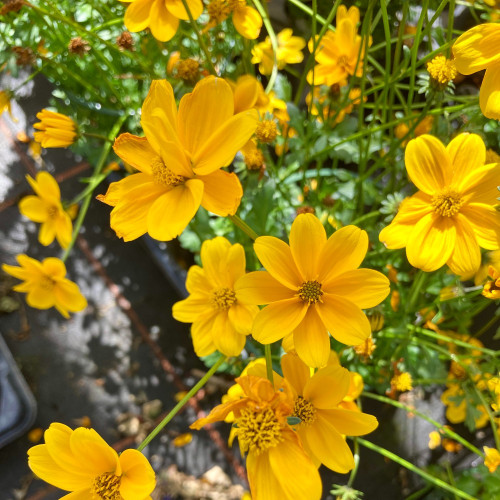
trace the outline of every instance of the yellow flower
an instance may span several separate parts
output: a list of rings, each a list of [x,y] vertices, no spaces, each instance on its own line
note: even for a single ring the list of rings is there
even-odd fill
[[[488,118],[500,120],[500,53],[498,49],[500,42],[500,23],[486,23],[474,27],[461,35],[455,42],[452,48],[455,59],[455,65],[461,74],[468,75],[484,69],[486,70],[480,91],[479,98],[481,111]]]
[[[257,146],[254,140],[252,139],[242,148],[242,152],[245,164],[249,170],[260,170],[264,167],[265,161],[264,156],[262,152]]]
[[[336,32],[328,31],[321,40],[315,52],[316,67],[308,73],[307,79],[310,84],[319,85],[324,84],[330,86],[336,84],[346,85],[349,75],[361,76],[363,72],[363,62],[365,55],[365,43],[357,33],[356,25],[359,20],[359,12],[356,7],[351,7],[348,12],[345,8],[338,10],[337,15]],[[308,45],[311,54],[314,50],[314,41],[310,40]],[[371,45],[371,37],[368,44]]]
[[[48,309],[54,306],[65,318],[69,318],[69,312],[77,312],[82,310],[87,306],[87,302],[75,283],[65,278],[66,274],[65,264],[59,259],[51,257],[47,258],[40,262],[21,253],[16,258],[21,267],[3,264],[2,269],[7,273],[24,282],[13,287],[14,291],[27,293],[26,302],[32,307],[40,309]]]
[[[119,136],[114,145],[114,150],[122,159],[140,171],[118,182],[111,184],[105,196],[99,196],[100,200],[114,207],[111,213],[111,228],[126,241],[134,240],[147,232],[155,239],[165,241],[173,239],[181,233],[194,216],[200,205],[217,215],[224,216],[235,213],[242,197],[242,187],[236,175],[219,169],[230,164],[238,150],[242,148],[255,131],[259,114],[253,109],[234,115],[233,94],[228,84],[220,78],[209,77],[198,82],[192,93],[187,94],[181,99],[178,112],[171,84],[164,80],[154,80],[143,106],[141,124],[147,136],[142,138],[127,133]]]
[[[247,452],[247,469],[251,493],[253,500],[267,500],[271,499],[292,500],[303,498],[310,500],[319,500],[322,492],[321,480],[316,467],[304,450],[297,434],[287,423],[287,417],[292,415],[294,408],[293,392],[288,383],[282,379],[280,386],[275,382],[276,390],[267,379],[251,375],[237,378],[236,383],[240,386],[242,393],[240,398],[228,401],[214,408],[208,416],[197,421],[190,427],[197,430],[210,423],[224,420],[229,413],[234,412],[234,422],[233,433],[238,439],[240,447],[243,453]]]
[[[210,16],[206,29],[214,27],[228,17],[232,12],[232,20],[235,28],[242,37],[249,39],[255,39],[259,36],[262,25],[262,18],[256,9],[247,5],[246,0],[212,0],[206,8]]]
[[[155,475],[147,459],[138,450],[128,449],[119,455],[103,440],[95,430],[82,427],[72,430],[62,423],[52,423],[44,435],[45,443],[28,449],[28,465],[39,478],[56,487],[72,493],[61,498],[65,499],[95,499],[148,500],[156,484]]]
[[[418,137],[421,135],[426,134],[430,132],[432,128],[434,120],[433,116],[430,115],[423,118],[415,127],[410,137]],[[399,139],[401,139],[407,135],[409,131],[411,126],[415,123],[415,120],[411,120],[411,121],[398,124],[395,128],[395,136]],[[406,147],[410,139],[406,139],[401,143],[402,147]]]
[[[362,343],[354,347],[355,352],[366,360],[371,357],[376,348],[376,344],[374,342],[372,337],[370,336]],[[372,328],[373,330],[372,320],[371,322],[372,317],[369,317]]]
[[[293,31],[289,28],[286,28],[277,34],[278,49],[276,54],[277,66],[279,70],[283,69],[287,64],[296,64],[302,62],[304,57],[302,50],[306,44],[304,39],[296,36],[292,36]],[[270,38],[266,37],[265,41],[256,44],[252,49],[252,64],[259,64],[259,70],[262,75],[270,75],[274,64],[274,54]]]
[[[354,461],[352,453],[344,438],[345,435],[356,436],[367,434],[377,428],[378,424],[376,417],[355,410],[345,409],[340,406],[348,392],[351,381],[349,371],[339,365],[333,364],[319,370],[311,377],[309,368],[296,356],[292,354],[285,354],[281,361],[284,376],[295,391],[293,416],[300,418],[301,422],[295,427],[304,447],[315,461],[323,464],[334,471],[347,474],[354,466]]]
[[[500,454],[497,449],[483,446],[483,450],[485,454],[485,458],[484,463],[488,469],[490,473],[495,472],[497,468],[500,464]]]
[[[70,118],[62,114],[44,109],[36,115],[40,121],[32,126],[39,131],[34,132],[34,139],[38,142],[45,148],[54,148],[70,146],[76,139],[78,135],[75,122]]]
[[[338,230],[327,240],[326,233],[319,219],[311,214],[299,214],[291,226],[290,245],[275,237],[265,236],[257,238],[254,248],[259,260],[267,270],[250,273],[241,278],[235,289],[247,303],[270,304],[259,312],[255,319],[252,334],[257,341],[264,344],[276,342],[292,332],[296,351],[301,359],[311,367],[325,366],[330,352],[330,343],[327,330],[340,342],[350,345],[358,345],[370,336],[371,331],[370,324],[362,309],[374,307],[386,298],[389,292],[389,281],[382,273],[368,269],[357,269],[364,258],[368,247],[367,233],[354,226],[347,226]]]
[[[447,59],[444,55],[439,55],[434,57],[431,61],[427,63],[427,70],[434,81],[441,86],[445,86],[451,81],[456,78],[457,74],[457,70],[454,61]]]
[[[500,213],[495,210],[498,178],[500,171],[500,164],[484,165],[485,145],[479,135],[463,133],[454,138],[446,148],[438,139],[429,135],[424,135],[409,142],[405,152],[406,169],[411,180],[420,190],[414,195],[403,201],[395,218],[379,235],[379,239],[389,248],[394,249],[406,247],[406,254],[410,264],[427,272],[433,271],[447,264],[453,272],[459,276],[473,275],[480,266],[480,247],[490,250],[498,250],[500,246]]]
[[[12,118],[11,107],[11,102],[10,93],[6,91],[0,91],[0,115],[4,114],[3,113],[3,112],[8,111],[9,114]]]
[[[463,391],[458,384],[449,384],[448,388],[441,394],[441,400],[446,407],[446,418],[453,424],[464,422],[466,418],[467,404]],[[457,399],[462,397],[461,401],[457,403]]]
[[[66,249],[72,238],[72,224],[70,216],[63,208],[61,202],[61,195],[59,187],[55,179],[48,172],[38,172],[36,180],[27,175],[27,179],[36,194],[22,198],[19,204],[19,211],[26,217],[35,222],[41,223],[39,235],[39,242],[45,246],[50,245],[56,237],[62,248]]]
[[[411,374],[407,372],[403,372],[393,376],[391,380],[391,386],[396,390],[402,392],[409,391],[413,389],[412,382],[413,382]]]
[[[227,356],[236,356],[240,354],[246,342],[246,336],[250,333],[253,320],[259,309],[254,305],[247,305],[235,290],[239,280],[245,273],[245,253],[243,247],[239,244],[231,245],[229,241],[221,236],[203,243],[201,250],[201,261],[203,268],[199,266],[193,266],[189,269],[186,282],[186,287],[190,295],[185,299],[174,304],[172,312],[174,318],[181,322],[192,323],[191,331],[195,352],[199,357],[206,356],[218,350]]]
[[[481,265],[479,269],[473,277],[475,285],[482,285],[487,279],[489,272],[490,265],[494,268],[500,268],[500,250],[496,250],[498,251],[494,251],[483,253],[481,261]],[[472,276],[468,276],[464,277],[471,280]]]
[[[269,143],[275,140],[275,139],[278,134],[277,126],[275,120],[263,120],[259,122],[256,131],[256,137],[260,143]]]
[[[493,266],[489,266],[489,276],[493,279],[485,283],[483,288],[482,295],[490,299],[500,299],[500,272],[496,270]]]
[[[192,442],[193,437],[191,433],[186,433],[178,435],[174,438],[173,443],[175,447],[183,447]]]
[[[429,434],[429,441],[428,445],[429,449],[433,450],[437,448],[441,443],[441,434],[437,431],[431,431]]]
[[[181,0],[122,0],[131,3],[126,10],[124,18],[124,23],[128,30],[132,32],[139,32],[149,27],[154,37],[160,41],[168,41],[176,34],[180,20],[189,20],[189,16]],[[192,16],[196,21],[203,11],[203,5],[201,0],[185,0]]]

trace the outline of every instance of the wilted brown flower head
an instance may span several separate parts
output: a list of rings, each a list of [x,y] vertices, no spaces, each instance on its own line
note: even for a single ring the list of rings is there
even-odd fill
[[[134,41],[132,36],[130,32],[126,31],[124,31],[116,38],[116,42],[120,49],[122,50],[126,50],[133,51]]]
[[[31,48],[27,47],[27,48],[19,46],[13,46],[12,49],[16,56],[16,64],[19,66],[24,66],[32,64],[35,60],[35,56]]]
[[[90,46],[88,42],[80,37],[75,37],[69,42],[68,47],[69,52],[75,54],[79,56],[83,56],[90,51]]]
[[[2,2],[1,1],[2,6],[0,9],[0,15],[5,15],[10,12],[17,12],[21,9],[24,4],[24,0],[6,0]]]

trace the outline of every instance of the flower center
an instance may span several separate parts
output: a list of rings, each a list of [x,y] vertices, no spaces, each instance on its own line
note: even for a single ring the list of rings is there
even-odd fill
[[[259,454],[276,445],[283,440],[280,424],[276,418],[275,414],[272,409],[268,408],[260,412],[256,412],[250,409],[245,409],[241,410],[241,414],[236,423],[238,438],[243,449]]]
[[[432,202],[431,202],[434,212],[444,217],[451,217],[458,213],[464,202],[463,201],[461,195],[457,191],[447,188],[436,194],[432,198]]]
[[[41,288],[45,290],[50,291],[52,290],[55,284],[54,280],[48,276],[45,275],[40,278],[39,284]]]
[[[226,288],[221,288],[217,289],[212,292],[212,302],[213,306],[217,309],[224,310],[228,310],[236,301],[236,295],[235,291],[229,288],[225,287]]]
[[[212,0],[207,6],[207,11],[210,17],[210,20],[213,20],[217,24],[219,24],[226,19],[231,11],[225,0]]]
[[[185,178],[172,172],[164,163],[162,159],[158,155],[153,161],[151,165],[154,181],[157,184],[162,185],[168,187],[174,187],[184,182]]]
[[[47,211],[49,218],[53,219],[57,217],[59,211],[57,207],[55,206],[50,206],[47,210]]]
[[[116,475],[112,473],[105,473],[96,477],[94,480],[91,491],[92,495],[92,499],[99,500],[122,500],[122,497],[119,491],[121,481],[121,477]]]
[[[302,396],[298,396],[298,397],[295,401],[294,406],[294,410],[293,415],[301,419],[302,423],[308,425],[312,423],[316,418],[316,409],[309,401],[305,400]]]
[[[348,59],[346,55],[341,55],[338,59],[338,65],[344,68],[346,68],[347,67],[349,63]]]
[[[231,11],[235,12],[233,11],[243,10],[246,6],[246,1],[244,0],[228,0],[228,6],[230,10]]]
[[[303,283],[301,287],[299,288],[298,293],[299,297],[305,302],[313,303],[317,303],[318,301],[322,302],[321,296],[323,295],[323,291],[321,289],[321,284],[316,281],[308,281]]]

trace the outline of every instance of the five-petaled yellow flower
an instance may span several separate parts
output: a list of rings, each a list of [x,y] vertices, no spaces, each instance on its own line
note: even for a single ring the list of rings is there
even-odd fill
[[[406,254],[411,265],[428,272],[436,270],[446,263],[457,276],[471,276],[478,270],[481,262],[480,247],[490,250],[498,250],[500,246],[500,213],[495,209],[498,193],[497,186],[500,173],[500,164],[484,165],[486,150],[483,140],[476,134],[462,133],[452,140],[446,148],[435,136],[423,135],[410,141],[405,152],[405,163],[410,180],[420,189],[417,193],[403,201],[396,216],[389,226],[381,231],[379,238],[388,248],[395,249],[406,247]]]
[[[69,312],[77,312],[82,310],[87,306],[87,302],[76,284],[66,278],[66,266],[60,259],[49,257],[40,262],[21,253],[16,258],[21,267],[3,264],[1,269],[24,282],[13,287],[15,291],[27,293],[26,302],[32,307],[40,309],[48,309],[54,306],[65,318],[69,318]]]
[[[28,449],[28,465],[39,478],[56,487],[73,493],[64,496],[60,500],[111,500],[149,500],[156,483],[155,474],[148,461],[142,453],[134,449],[126,449],[120,455],[104,441],[95,430],[82,427],[73,430],[62,423],[52,423],[44,433],[45,443]]]
[[[290,245],[275,237],[263,236],[256,239],[254,249],[260,261],[266,270],[250,273],[242,277],[235,286],[236,293],[247,303],[270,304],[257,314],[251,333],[257,341],[264,344],[272,343],[293,332],[293,341],[297,354],[310,367],[326,366],[330,352],[330,342],[327,331],[340,342],[350,345],[358,345],[371,335],[370,324],[362,309],[374,307],[384,300],[389,293],[389,281],[382,273],[368,269],[357,269],[365,257],[368,247],[367,233],[352,225],[340,229],[327,239],[325,229],[319,220],[312,214],[301,214],[293,222],[290,234]]]
[[[295,500],[299,499],[320,500],[322,489],[320,477],[316,467],[301,445],[298,435],[288,424],[287,417],[292,416],[294,407],[293,391],[288,383],[282,379],[275,389],[269,380],[256,376],[248,375],[236,379],[236,383],[241,387],[241,395],[237,400],[232,399],[214,408],[208,416],[197,421],[190,427],[197,430],[210,423],[224,420],[232,411],[234,415],[233,433],[238,439],[242,453],[248,452],[246,465],[253,500]]]
[[[183,0],[122,0],[131,3],[126,10],[124,18],[124,23],[128,30],[132,32],[139,32],[149,27],[154,37],[160,41],[167,41],[174,37],[177,31],[180,20],[189,20],[189,16],[184,6]],[[193,19],[196,20],[203,13],[203,5],[201,0],[185,0]]]
[[[114,207],[111,213],[110,227],[125,241],[134,240],[147,232],[152,238],[165,241],[173,239],[181,233],[194,216],[200,205],[214,214],[225,216],[236,212],[242,196],[242,187],[236,175],[219,169],[230,164],[237,152],[241,149],[254,133],[258,122],[257,110],[248,110],[234,115],[233,94],[229,85],[220,78],[208,77],[197,83],[192,93],[184,95],[177,110],[172,87],[166,80],[154,80],[142,108],[141,124],[147,136],[142,138],[127,133],[120,135],[115,142],[114,150],[124,161],[140,171],[118,182],[111,184],[105,196],[99,196],[100,200]]]
[[[72,224],[70,215],[63,208],[61,202],[61,195],[59,187],[55,179],[48,172],[39,172],[36,177],[36,180],[27,175],[27,179],[36,194],[22,198],[19,204],[19,211],[25,216],[35,222],[41,223],[39,235],[39,242],[45,246],[50,245],[56,237],[62,248],[67,248],[72,238]]]
[[[500,120],[500,23],[486,23],[474,27],[461,35],[455,42],[452,48],[456,67],[461,74],[468,75],[482,70],[486,70],[480,90],[479,100],[482,113],[488,118]]]
[[[66,115],[44,109],[35,116],[41,121],[36,123],[32,126],[37,130],[34,134],[34,139],[45,148],[57,148],[70,146],[74,142],[78,135],[76,125],[74,121]]]
[[[245,273],[245,253],[243,247],[239,244],[231,245],[229,241],[221,236],[203,243],[201,250],[201,260],[203,268],[198,266],[193,266],[189,269],[186,282],[186,288],[190,294],[187,299],[177,302],[173,307],[173,317],[179,321],[193,323],[191,330],[194,347],[196,354],[201,357],[206,356],[218,350],[227,356],[236,356],[240,354],[246,342],[246,336],[250,333],[253,320],[259,309],[256,305],[248,305],[242,302],[235,288],[238,281]]]

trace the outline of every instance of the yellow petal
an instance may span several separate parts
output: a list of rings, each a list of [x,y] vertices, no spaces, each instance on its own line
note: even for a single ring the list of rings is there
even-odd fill
[[[263,236],[256,239],[254,246],[254,250],[261,263],[270,274],[283,285],[295,291],[295,293],[304,281],[293,259],[290,247],[283,241],[271,236]]]
[[[54,287],[54,293],[56,304],[63,309],[72,312],[78,312],[84,309],[87,305],[87,301],[80,291],[77,284],[69,280],[66,279],[58,282]]]
[[[246,266],[246,262],[245,251],[242,245],[238,243],[230,246],[229,250],[227,255],[226,264],[230,278],[230,286],[233,290],[236,281],[245,274]]]
[[[453,171],[452,178],[453,184],[461,185],[462,180],[470,173],[484,165],[486,154],[486,148],[484,142],[478,134],[462,133],[457,136],[450,142],[446,148],[448,154],[451,162]]]
[[[357,411],[353,411],[342,409],[332,409],[328,410],[321,410],[321,415],[339,432],[344,435],[353,436],[360,436],[370,433],[378,427],[378,421],[374,416]]]
[[[128,30],[132,32],[136,32],[141,31],[148,27],[150,19],[150,12],[154,0],[134,0],[128,7],[124,16],[124,23]]]
[[[319,275],[318,281],[325,287],[335,276],[350,270],[358,268],[365,256],[368,249],[368,236],[366,232],[354,226],[347,226],[336,231],[327,241],[320,255],[318,267]]]
[[[234,96],[234,114],[253,108],[256,104],[259,94],[259,86],[260,84],[254,76],[250,75],[244,75],[238,79],[236,86],[233,90]]]
[[[500,25],[497,23],[484,23],[476,26],[466,32],[459,37],[454,44],[452,50],[455,57],[455,65],[460,73],[466,75],[471,74],[483,69],[500,60],[500,55],[497,49],[500,43]]]
[[[488,205],[472,203],[462,208],[460,213],[465,217],[473,229],[476,240],[481,247],[490,250],[496,250],[500,249],[500,214],[496,209]]]
[[[485,117],[496,120],[500,120],[500,64],[487,69],[480,89],[480,108]]]
[[[291,353],[289,354],[285,354],[281,359],[281,365],[284,377],[291,385],[298,395],[303,395],[303,391],[306,384],[310,378],[310,368],[295,354]]]
[[[248,141],[255,131],[258,123],[258,112],[254,108],[237,114],[228,119],[208,137],[204,143],[200,143],[197,148],[193,152],[193,169],[197,175],[207,175],[222,167],[229,165],[233,160],[236,154]],[[197,121],[202,121],[199,116]]]
[[[481,261],[481,253],[472,227],[465,216],[461,214],[457,214],[456,219],[456,237],[455,246],[452,254],[447,264],[454,273],[461,277],[474,275],[480,267]]]
[[[238,334],[229,320],[228,313],[225,311],[221,311],[215,316],[212,328],[212,339],[218,351],[227,356],[238,356],[244,348],[246,341],[246,335]]]
[[[352,302],[362,309],[374,307],[382,302],[388,295],[390,291],[390,284],[388,279],[380,272],[369,269],[356,269],[337,276],[330,282],[327,289],[323,290],[328,293],[344,297]]]
[[[462,192],[462,198],[465,203],[478,203],[492,205],[496,205],[499,193],[497,187],[499,183],[500,173],[500,164],[491,164],[480,167],[466,176],[461,184],[460,189]]]
[[[204,316],[209,311],[214,310],[210,303],[210,296],[208,293],[204,294],[196,293],[198,294],[192,294],[187,298],[175,303],[172,308],[172,316],[178,321],[186,323],[194,323],[200,316]]]
[[[137,174],[130,175],[119,181],[110,184],[105,195],[98,195],[96,198],[100,201],[114,207],[118,204],[124,195],[129,191],[142,184],[153,184],[153,178],[146,174],[139,173]]]
[[[407,257],[411,265],[427,272],[435,271],[444,265],[451,256],[455,245],[456,237],[456,232],[455,223],[452,217],[442,217],[436,214],[432,213],[423,217],[416,225],[408,241],[406,249]]]
[[[145,499],[154,490],[156,483],[155,474],[151,466],[145,456],[139,451],[132,449],[127,449],[120,455],[119,459],[122,470],[121,482],[119,490],[123,500],[130,500]]]
[[[352,453],[345,440],[337,430],[322,416],[321,412],[318,412],[316,421],[311,425],[303,429],[301,433],[307,443],[309,449],[313,452],[317,459],[327,467],[336,472],[343,473],[349,472],[354,466],[354,461]]]
[[[315,307],[309,307],[306,315],[299,325],[295,329],[293,333],[293,340],[296,352],[302,361],[309,367],[322,367],[326,365],[330,354],[330,340],[326,328],[318,314]]]
[[[152,175],[151,165],[153,160],[157,155],[149,143],[147,138],[143,137],[138,137],[128,133],[124,133],[117,138],[113,146],[114,152],[125,162],[144,173]]]
[[[253,323],[255,317],[259,311],[258,307],[254,305],[244,305],[236,303],[228,310],[228,316],[231,323],[234,328],[238,334],[245,335],[250,334],[252,329]]]
[[[183,96],[179,105],[178,128],[179,137],[186,150],[193,155],[199,152],[206,144],[214,132],[224,125],[224,123],[232,117],[234,108],[232,91],[228,84],[223,79],[210,76],[199,81],[193,91]]]
[[[56,219],[56,237],[59,243],[63,249],[66,249],[71,241],[72,237],[72,223],[71,218],[68,213],[64,212]]]
[[[37,196],[30,195],[25,197],[21,199],[18,206],[21,214],[35,222],[43,222],[49,218],[48,211],[49,206],[45,200]]]
[[[191,332],[194,350],[198,357],[203,357],[211,354],[217,350],[213,340],[212,331],[216,313],[214,310],[214,313],[194,322],[191,328]]]
[[[158,40],[163,42],[168,41],[175,35],[180,21],[167,9],[165,0],[154,0],[151,8],[149,20],[149,26],[154,37]]]
[[[405,164],[410,180],[423,192],[431,195],[450,184],[452,172],[452,168],[449,157],[443,144],[436,138],[430,135],[425,134],[410,141],[407,146],[405,152]]]
[[[198,176],[198,178],[204,182],[204,190],[201,205],[207,210],[217,215],[224,217],[228,215],[234,215],[239,207],[243,192],[241,184],[236,174],[220,170],[217,170],[206,176]]]
[[[169,0],[166,5],[171,14],[179,19],[186,20],[190,20],[183,3],[182,0]],[[186,0],[187,5],[194,20],[199,18],[203,11],[203,3],[199,0]]]
[[[339,366],[333,365],[329,365],[317,371],[307,382],[304,388],[303,395],[305,399],[313,404],[316,409],[328,409],[335,408],[344,398],[349,390],[350,382],[349,371]]]
[[[266,344],[276,342],[295,329],[306,315],[308,304],[296,298],[293,298],[272,303],[259,312],[255,318],[252,335],[259,343]]]
[[[327,241],[325,229],[317,217],[312,214],[299,214],[292,224],[289,238],[291,252],[298,269],[305,281],[312,281],[318,279],[318,263],[320,254]]]
[[[48,293],[46,289],[37,284],[31,288],[26,297],[26,301],[29,306],[40,309],[48,309],[54,306],[55,302],[55,297],[53,293]]]
[[[86,489],[73,492],[60,498],[59,500],[87,500],[92,496],[92,492],[90,488],[88,486]]]
[[[254,453],[250,453],[247,458],[246,466],[247,464],[248,477],[252,498],[260,500],[269,500],[284,499],[283,492],[278,477],[269,464],[269,453],[262,453],[258,455]]]
[[[41,225],[38,239],[40,243],[45,246],[50,245],[54,241],[56,232],[56,226],[54,220],[49,219]]]
[[[400,205],[398,213],[389,226],[385,227],[379,234],[379,240],[386,245],[387,248],[394,249],[403,248],[406,246],[415,225],[427,214],[431,213],[433,210],[431,203],[433,198],[419,190],[416,194],[409,198],[406,198]]]
[[[185,229],[196,213],[200,205],[203,193],[203,183],[197,179],[192,179],[187,181],[182,185],[177,186],[161,196],[154,202],[149,210],[147,218],[147,224],[148,232],[152,238],[162,241],[168,241],[178,236]]]
[[[255,39],[259,36],[262,25],[262,19],[259,13],[253,8],[246,5],[242,7],[238,7],[233,13],[233,23],[239,34],[248,39]]]
[[[338,341],[347,345],[358,345],[371,335],[371,330],[370,324],[366,316],[359,307],[343,297],[332,295],[325,293],[322,297],[324,303],[318,303],[314,306],[317,307],[318,313],[331,335]]]
[[[235,289],[238,300],[244,303],[262,305],[281,300],[292,298],[296,293],[283,285],[275,279],[266,271],[257,271],[242,276],[235,284]]]
[[[186,279],[186,287],[187,291],[191,294],[196,293],[208,293],[213,287],[210,283],[206,276],[204,270],[200,266],[194,265],[189,268]]]
[[[26,176],[26,178],[35,192],[41,197],[45,199],[50,198],[60,200],[60,189],[58,184],[54,177],[47,172],[38,172],[35,182],[30,176]]]
[[[218,236],[210,240],[206,240],[202,245],[200,255],[202,264],[208,281],[212,284],[212,288],[221,287],[227,287],[232,288],[233,283],[233,279],[226,264],[228,255],[231,248],[230,242],[226,238]]]

